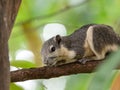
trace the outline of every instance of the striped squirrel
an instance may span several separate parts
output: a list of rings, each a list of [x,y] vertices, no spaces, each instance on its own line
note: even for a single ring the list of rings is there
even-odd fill
[[[107,53],[110,52],[118,50],[118,48],[120,44],[120,38],[114,31],[112,27],[107,25],[101,24],[88,24],[81,27],[81,28],[77,30],[73,33],[71,35],[65,36],[56,35],[56,36],[51,38],[44,43],[42,48],[41,52],[43,63],[49,66],[58,65],[64,64],[72,62],[79,61],[79,62],[84,64],[88,61],[93,60],[101,60],[105,58]]]

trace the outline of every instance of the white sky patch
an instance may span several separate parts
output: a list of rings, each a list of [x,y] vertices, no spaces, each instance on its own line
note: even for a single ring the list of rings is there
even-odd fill
[[[19,69],[19,68],[12,66],[10,66],[10,71],[14,71]]]
[[[48,90],[64,90],[66,83],[66,77],[62,77],[58,78],[53,78],[48,80],[44,80],[43,83],[47,89]]]
[[[19,50],[17,51],[16,52],[16,60],[25,60],[33,62],[34,56],[34,55],[31,51],[27,50]]]
[[[51,24],[46,24],[43,29],[43,38],[45,41],[49,39],[54,36],[58,35],[58,34],[62,36],[66,36],[67,33],[66,30],[65,26],[63,24],[55,23],[49,23]]]
[[[14,83],[24,88],[24,90],[35,90],[37,83],[36,85],[36,81],[32,80],[30,80],[28,81],[27,81],[18,82]]]

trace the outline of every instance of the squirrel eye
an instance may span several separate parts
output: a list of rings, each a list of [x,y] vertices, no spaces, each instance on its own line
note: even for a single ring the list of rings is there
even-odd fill
[[[53,52],[57,49],[52,45],[51,47],[50,45],[50,51]]]

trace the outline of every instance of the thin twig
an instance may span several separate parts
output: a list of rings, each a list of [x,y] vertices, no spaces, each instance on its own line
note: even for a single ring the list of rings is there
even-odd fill
[[[35,17],[25,21],[16,23],[15,26],[21,25],[27,23],[33,22],[35,20],[42,20],[43,19],[52,17],[62,13],[71,9],[71,8],[75,8],[85,4],[87,2],[91,0],[84,0],[84,1],[75,5],[70,5],[63,8],[58,11],[47,15]]]

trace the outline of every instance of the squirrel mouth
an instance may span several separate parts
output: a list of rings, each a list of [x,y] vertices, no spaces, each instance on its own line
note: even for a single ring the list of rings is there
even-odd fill
[[[57,61],[56,64],[59,65],[60,65],[66,62],[65,60],[59,60],[61,61]]]
[[[56,58],[58,57],[52,56],[53,57],[49,57],[50,60],[52,60],[45,65],[52,66],[61,65],[65,63],[66,61],[66,60],[62,58],[60,59]]]

